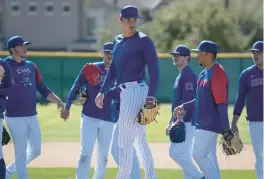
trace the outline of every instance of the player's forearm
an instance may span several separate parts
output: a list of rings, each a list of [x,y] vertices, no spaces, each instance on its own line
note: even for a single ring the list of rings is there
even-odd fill
[[[238,115],[233,115],[233,118],[231,124],[237,124],[238,121],[240,116]]]
[[[155,96],[158,86],[159,80],[159,72],[158,63],[156,60],[156,64],[154,64],[150,67],[149,71],[150,75],[150,80],[149,87],[148,96]]]
[[[36,87],[38,91],[43,97],[47,98],[47,97],[52,91],[45,85],[43,81],[39,81],[41,82],[37,82]]]
[[[71,89],[67,97],[65,108],[66,109],[70,109],[72,102],[76,98],[77,92],[81,87],[81,85],[77,83],[74,83],[74,84]]]
[[[226,104],[219,104],[217,105],[218,111],[218,113],[220,118],[221,124],[222,122],[223,129],[230,129],[229,121],[228,116],[228,105]]]
[[[241,94],[238,94],[237,97],[234,107],[233,114],[239,116],[240,116],[244,107],[245,103],[245,96]]]
[[[56,103],[61,102],[63,101],[57,96],[57,95],[52,92],[48,94],[47,99],[48,101]]]

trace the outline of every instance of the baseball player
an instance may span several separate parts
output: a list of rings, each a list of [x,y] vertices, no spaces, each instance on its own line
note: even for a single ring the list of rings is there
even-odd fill
[[[104,105],[102,109],[97,108],[95,104],[95,98],[99,91],[110,64],[112,57],[113,43],[109,42],[110,43],[105,43],[102,51],[103,57],[103,62],[94,63],[101,71],[101,83],[93,85],[88,82],[85,78],[83,73],[86,67],[86,64],[77,77],[69,93],[67,100],[66,107],[61,116],[65,119],[69,118],[69,113],[72,102],[75,98],[76,94],[76,90],[79,90],[84,84],[86,87],[87,99],[83,105],[82,115],[81,120],[81,150],[80,154],[77,168],[76,173],[76,179],[86,179],[89,177],[90,165],[93,150],[96,139],[97,141],[97,160],[94,175],[94,179],[103,179],[105,175],[106,167],[108,158],[108,154],[111,142],[113,132],[114,122],[111,113],[112,108],[111,104],[113,99],[108,95],[104,100]]]
[[[118,153],[119,149],[118,138],[119,134],[119,130],[118,123],[116,123],[114,129],[113,137],[112,142],[111,152],[114,159],[117,165],[119,166],[119,155]],[[136,151],[137,150],[133,149],[133,162],[131,176],[130,178],[133,179],[137,179],[141,178],[139,161],[137,156]],[[113,109],[113,113],[112,113],[114,121],[117,121],[119,116],[120,104],[120,91],[122,90],[119,90],[119,93],[113,93],[117,95],[114,97],[113,98],[113,104],[114,108]]]
[[[249,130],[254,151],[256,158],[255,166],[256,170],[257,178],[259,179],[263,179],[263,100],[262,102],[263,96],[263,41],[257,41],[251,49],[252,55],[253,60],[255,64],[251,66],[242,72],[239,79],[238,91],[233,113],[233,119],[231,125],[231,129],[235,131],[238,130],[237,126],[237,122],[240,116],[246,101],[247,116],[246,118],[248,122]]]
[[[109,71],[102,87],[96,98],[96,106],[101,109],[104,103],[103,101],[105,94],[116,80],[121,89],[120,98],[120,111],[118,123],[119,129],[119,171],[116,179],[130,179],[133,162],[133,143],[137,151],[142,160],[145,172],[146,179],[153,179],[157,178],[156,175],[152,155],[150,149],[146,141],[146,125],[141,125],[135,121],[141,107],[145,100],[152,105],[156,99],[155,94],[158,86],[159,70],[158,60],[156,50],[152,40],[142,32],[137,30],[136,27],[137,20],[139,16],[138,9],[134,6],[126,6],[121,9],[119,22],[121,26],[122,33],[115,38],[116,44],[113,51],[113,59],[109,69]],[[144,81],[145,75],[145,68],[147,64],[150,76],[149,88]]]
[[[8,94],[1,90],[4,90],[10,88],[11,84],[11,80],[10,69],[7,64],[6,62],[1,59],[0,60],[0,87],[1,91],[0,96],[0,177],[1,179],[5,179],[6,169],[5,160],[4,162],[2,147],[2,139],[3,127],[3,123],[5,107],[6,97]]]
[[[190,51],[188,47],[184,45],[178,45],[173,52],[169,53],[171,54],[173,59],[173,63],[179,71],[179,75],[177,77],[174,85],[174,89],[172,105],[172,113],[176,106],[178,106],[185,102],[187,102],[195,98],[196,86],[196,75],[188,65],[190,58]],[[193,123],[193,111],[187,111],[183,119],[186,129],[186,138],[185,142],[181,143],[170,143],[169,153],[171,158],[178,163],[183,170],[185,179],[201,179],[203,175],[200,173],[193,163],[192,158],[193,139],[195,130],[195,128],[192,123]],[[172,117],[166,129],[166,135],[169,135],[169,131],[174,123],[176,122],[176,118]]]
[[[193,157],[199,166],[203,173],[206,179],[220,179],[220,172],[217,160],[216,151],[217,135],[222,134],[230,130],[227,111],[228,105],[228,78],[223,68],[220,64],[216,62],[217,52],[217,46],[214,42],[210,41],[202,41],[199,45],[198,49],[194,49],[194,51],[198,52],[198,57],[200,65],[204,66],[206,68],[199,75],[197,83],[196,98],[189,102],[184,103],[181,105],[175,108],[174,113],[177,116],[181,116],[186,111],[193,110],[195,105],[195,123],[196,129],[193,150]]]
[[[33,62],[26,60],[27,54],[27,46],[30,42],[25,41],[21,36],[14,36],[9,39],[7,43],[8,49],[11,55],[5,59],[10,68],[12,77],[11,82],[11,89],[12,95],[9,95],[6,101],[6,110],[5,117],[14,145],[15,161],[6,167],[6,178],[10,179],[16,170],[18,179],[28,179],[28,175],[26,165],[41,154],[41,134],[37,118],[36,103],[36,91],[43,95],[49,101],[57,103],[59,109],[63,109],[64,106],[60,98],[55,95],[44,83],[40,72],[37,67]]]

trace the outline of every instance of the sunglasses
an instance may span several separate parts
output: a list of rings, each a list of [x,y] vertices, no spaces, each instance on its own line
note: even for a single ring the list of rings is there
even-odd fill
[[[110,51],[104,51],[103,54],[106,55],[112,55],[112,52]]]
[[[178,57],[182,55],[174,53],[170,55],[174,56],[172,57]]]

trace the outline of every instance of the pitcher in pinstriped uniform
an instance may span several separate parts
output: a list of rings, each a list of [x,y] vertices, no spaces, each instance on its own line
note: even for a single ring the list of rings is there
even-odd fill
[[[115,161],[118,166],[120,165],[119,160],[119,144],[118,140],[119,132],[118,122],[116,122],[114,129],[112,143],[111,152],[113,157]],[[133,163],[132,168],[131,175],[130,179],[138,179],[141,177],[139,161],[136,152],[135,147],[133,150]],[[120,94],[121,90],[119,90],[119,93],[114,93],[116,96],[113,97],[113,105],[114,107],[112,112],[114,120],[117,121],[119,117],[120,107]],[[118,89],[118,86],[117,87]]]
[[[105,76],[109,67],[112,58],[113,42],[109,42],[105,43],[102,51],[103,57],[103,62],[93,63],[100,68],[101,72],[101,81],[99,84],[93,85],[86,80],[82,71],[86,69],[86,64],[82,69],[78,75],[68,95],[65,109],[62,114],[62,118],[68,119],[71,105],[76,96],[76,90],[79,90],[84,84],[86,88],[87,99],[83,105],[82,113],[81,118],[81,150],[79,158],[78,165],[76,171],[76,179],[88,179],[90,169],[90,165],[94,146],[96,140],[97,146],[97,157],[95,169],[94,174],[94,179],[104,179],[110,146],[112,139],[113,128],[115,123],[111,113],[112,111],[112,105],[111,105],[113,96],[116,96],[114,90],[108,92],[104,101],[104,105],[102,109],[97,108],[95,104],[95,98],[99,91],[103,82]]]
[[[9,95],[6,101],[6,109],[5,118],[13,141],[15,154],[15,161],[6,167],[6,179],[11,179],[11,178],[16,170],[18,179],[28,179],[28,175],[26,165],[41,154],[41,134],[37,118],[36,103],[36,93],[37,91],[49,101],[57,103],[59,109],[63,109],[64,105],[59,97],[56,96],[45,84],[40,72],[34,63],[25,59],[27,55],[27,46],[31,42],[26,42],[21,36],[16,36],[9,39],[7,45],[11,56],[7,57],[5,60],[8,64],[10,68],[12,76],[11,85],[11,89],[12,95]]]
[[[177,77],[175,81],[173,94],[172,107],[172,114],[175,107],[180,105],[185,102],[187,102],[195,98],[196,88],[196,76],[192,69],[188,65],[191,57],[190,55],[190,51],[188,47],[184,45],[178,45],[173,52],[169,53],[172,55],[173,63],[179,71],[179,75]],[[193,117],[193,111],[187,111],[183,118],[186,128],[186,138],[185,142],[181,143],[170,143],[169,154],[172,159],[183,169],[184,179],[200,179],[203,177],[202,173],[198,171],[194,164],[192,160],[193,145],[193,141],[195,129]],[[169,131],[173,125],[178,119],[172,116],[172,117],[166,130],[166,135],[169,135]]]
[[[199,75],[197,83],[196,98],[189,102],[183,103],[183,105],[176,107],[174,111],[175,116],[180,116],[186,112],[183,111],[187,111],[195,109],[195,123],[196,129],[193,148],[193,157],[199,166],[204,175],[206,179],[220,179],[220,170],[218,165],[216,153],[217,137],[218,134],[224,134],[225,130],[230,130],[230,127],[228,117],[228,78],[226,72],[220,64],[216,62],[217,52],[217,45],[211,41],[205,40],[200,43],[198,49],[192,49],[198,53],[198,57],[200,65],[204,66],[205,68]]]
[[[118,123],[119,129],[119,160],[120,164],[117,179],[130,179],[133,162],[133,144],[142,160],[145,172],[145,179],[157,179],[152,156],[149,146],[146,141],[146,126],[140,124],[134,121],[140,109],[146,98],[150,101],[156,100],[155,95],[158,86],[159,72],[159,68],[158,59],[154,43],[148,36],[136,29],[136,22],[139,17],[138,10],[135,6],[125,6],[121,11],[119,20],[123,34],[118,35],[115,40],[116,42],[113,52],[113,59],[104,83],[99,93],[96,98],[96,105],[100,108],[102,108],[104,96],[112,85],[117,81],[117,83],[121,89],[120,98],[120,111]],[[150,78],[149,88],[145,82],[145,69],[146,65],[148,68]]]
[[[246,100],[247,118],[248,124],[251,140],[253,145],[253,149],[256,157],[255,165],[257,177],[259,179],[263,179],[263,41],[257,41],[253,46],[250,51],[252,52],[252,57],[255,64],[251,66],[242,72],[239,79],[238,91],[233,113],[232,130],[238,130],[237,126],[237,122],[241,114],[244,107]]]

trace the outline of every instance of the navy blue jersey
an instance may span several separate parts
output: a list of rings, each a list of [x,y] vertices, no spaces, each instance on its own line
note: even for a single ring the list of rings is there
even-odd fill
[[[172,114],[175,108],[175,107],[179,106],[184,103],[190,101],[194,99],[196,94],[196,76],[195,74],[189,66],[187,66],[180,72],[175,81],[173,94],[172,105]],[[188,110],[185,115],[184,117],[184,121],[187,122],[192,122],[193,116],[193,110]],[[176,120],[175,118],[174,121]]]
[[[137,81],[141,81],[145,79],[145,68],[147,65],[150,79],[149,82],[149,87],[148,96],[155,96],[156,91],[158,86],[159,74],[159,70],[158,59],[155,47],[153,41],[143,33],[138,30],[133,36],[125,38],[121,35],[118,35],[115,39],[113,53],[113,59],[110,66],[108,74],[100,92],[104,93],[111,88],[114,83],[121,84],[128,82]]]
[[[263,121],[263,70],[260,69],[255,66],[257,65],[253,65],[242,72],[239,79],[239,84],[237,96],[233,114],[235,115],[239,115],[240,116],[244,107],[246,101],[247,118],[246,119],[250,121]]]
[[[107,121],[114,122],[111,112],[112,108],[113,108],[112,103],[112,99],[115,98],[115,91],[109,90],[109,92],[105,94],[103,104],[103,108],[101,109],[97,107],[95,103],[95,99],[100,90],[101,87],[107,73],[103,62],[98,62],[100,63],[93,63],[96,65],[101,69],[101,82],[97,85],[91,85],[85,78],[81,70],[78,75],[71,89],[67,98],[66,107],[66,109],[70,109],[73,100],[75,99],[76,95],[76,91],[80,89],[83,85],[85,85],[88,98],[84,104],[83,103],[83,107],[82,112],[87,116]]]
[[[9,64],[12,79],[11,80],[11,88],[9,93],[13,94],[9,95],[6,101],[6,116],[11,117],[22,117],[37,115],[36,106],[37,101],[36,96],[37,91],[46,98],[52,91],[44,84],[43,79],[40,72],[37,67],[34,63],[30,61],[24,60],[20,63],[18,63],[10,57],[8,57],[4,60]]]

